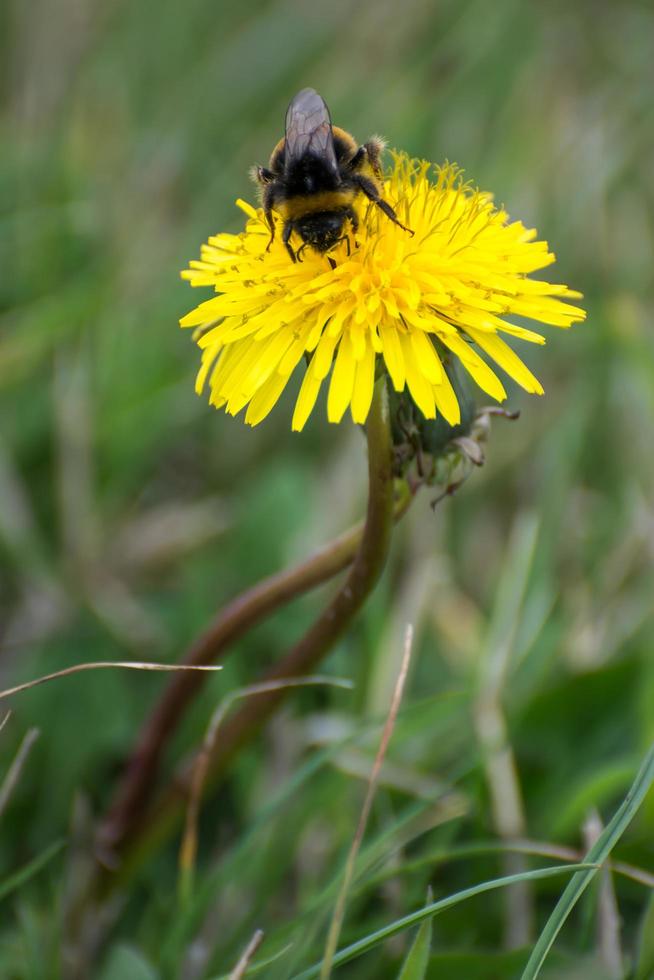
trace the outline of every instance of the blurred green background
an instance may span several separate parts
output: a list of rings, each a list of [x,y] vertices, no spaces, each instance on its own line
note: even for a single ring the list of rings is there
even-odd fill
[[[588,813],[606,821],[623,797],[654,734],[653,588],[654,360],[651,319],[654,224],[654,8],[651,2],[424,0],[320,3],[187,1],[6,0],[0,8],[3,106],[0,122],[0,675],[2,688],[81,661],[135,658],[174,661],[221,604],[258,578],[306,555],[361,515],[366,493],[364,441],[351,423],[328,426],[322,401],[302,436],[290,433],[293,390],[257,430],[213,410],[192,392],[198,352],[176,320],[203,297],[178,278],[209,234],[242,227],[236,197],[255,199],[247,168],[265,160],[281,132],[287,102],[305,84],[323,93],[335,121],[362,139],[377,131],[414,155],[458,162],[470,178],[551,243],[559,258],[551,277],[584,291],[589,320],[566,333],[549,328],[547,348],[521,351],[547,389],[542,400],[510,391],[521,420],[494,424],[486,466],[433,514],[424,492],[396,533],[391,562],[363,617],[326,662],[326,670],[355,680],[355,691],[297,691],[204,807],[197,889],[190,907],[176,900],[176,837],[131,878],[118,919],[90,974],[103,980],[215,977],[231,969],[256,926],[267,934],[258,958],[279,957],[258,975],[283,978],[319,959],[341,867],[354,831],[399,660],[406,621],[417,629],[411,676],[372,815],[341,939],[348,942],[422,905],[430,883],[437,898],[520,867],[545,866],[548,858],[499,854],[486,844],[519,838],[582,850]],[[0,976],[9,978],[66,977],[66,906],[91,819],[103,811],[141,722],[166,682],[161,676],[103,671],[62,680],[16,697],[0,740],[4,773],[31,727],[41,730],[1,817],[0,872],[3,882],[56,841],[68,842],[39,872],[9,891],[1,885]],[[565,880],[553,877],[527,890],[483,896],[436,917],[428,976],[466,980],[516,977]],[[654,958],[642,923],[651,893],[644,884],[616,876],[584,897],[549,962],[548,977],[652,977]],[[330,594],[327,586],[257,628],[195,703],[172,748],[166,768],[200,741],[214,704],[284,653]],[[650,798],[617,849],[618,857],[654,875],[654,799]],[[412,935],[404,933],[337,975],[394,978]],[[612,884],[621,922],[616,936],[606,924]],[[507,738],[501,746],[488,735],[488,718]]]

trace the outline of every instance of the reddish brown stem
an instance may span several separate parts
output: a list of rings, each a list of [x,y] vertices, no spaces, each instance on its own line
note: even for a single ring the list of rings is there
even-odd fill
[[[392,449],[385,382],[378,382],[367,426],[369,461],[369,491],[367,515],[354,561],[345,582],[323,612],[290,652],[263,676],[265,682],[301,676],[315,668],[346,630],[374,587],[383,569],[388,551],[393,520],[393,494]],[[188,763],[151,811],[129,825],[129,840],[123,829],[123,839],[126,844],[121,877],[177,824],[188,794],[193,764]],[[288,692],[285,688],[252,697],[224,726],[210,762],[208,781],[215,780],[241,746],[255,735]],[[300,581],[304,586],[306,570],[295,585],[296,595]],[[347,548],[343,548],[341,559],[344,565]],[[253,623],[250,615],[248,627]]]
[[[365,524],[359,524],[294,568],[270,576],[233,600],[187,650],[182,663],[189,665],[205,665],[224,659],[235,642],[254,626],[296,597],[327,581],[352,563],[364,536]],[[177,675],[169,684],[142,729],[135,748],[127,764],[112,805],[98,835],[99,852],[107,858],[121,849],[133,826],[139,822],[155,783],[160,762],[165,746],[176,729],[186,709],[206,679],[204,675],[191,672]],[[407,486],[402,485],[403,493],[395,504],[394,516],[397,520],[407,509],[411,496]]]

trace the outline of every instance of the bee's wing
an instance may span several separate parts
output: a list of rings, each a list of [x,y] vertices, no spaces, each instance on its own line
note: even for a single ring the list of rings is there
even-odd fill
[[[338,170],[329,111],[323,99],[315,90],[308,88],[299,92],[290,103],[286,116],[285,133],[286,165],[302,158],[305,154],[310,153],[318,157],[336,173]]]

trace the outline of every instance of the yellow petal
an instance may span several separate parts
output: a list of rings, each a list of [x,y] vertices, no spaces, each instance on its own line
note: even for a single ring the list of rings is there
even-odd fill
[[[502,325],[497,327],[498,331],[515,337],[522,340],[540,345],[544,345],[546,341],[544,337],[534,331],[502,321]]]
[[[458,358],[463,366],[469,373],[482,390],[498,401],[503,401],[506,397],[506,392],[500,380],[492,370],[467,341],[457,334],[443,334],[440,339]]]
[[[236,380],[242,372],[243,365],[247,366],[248,361],[253,355],[254,344],[250,341],[245,341],[239,344],[233,345],[225,349],[211,377],[211,385],[212,391],[216,397],[220,396],[227,400]]]
[[[373,395],[375,372],[375,354],[371,344],[367,344],[364,355],[357,363],[351,406],[351,412],[353,421],[358,424],[363,424],[367,418]]]
[[[228,411],[236,415],[253,396],[257,390],[275,370],[292,342],[292,335],[282,332],[261,343],[252,341],[247,354],[235,367],[226,381],[223,390],[228,398]]]
[[[407,383],[412,397],[426,418],[434,418],[436,414],[433,387],[426,379],[417,365],[410,340],[407,335],[401,335],[400,339],[405,360]]]
[[[328,400],[328,418],[330,422],[340,422],[345,411],[351,400],[355,375],[355,361],[350,340],[347,333],[342,336],[335,362],[329,389]]]
[[[311,328],[305,328],[295,339],[279,364],[278,371],[287,377],[290,375],[299,362],[303,355],[306,348],[306,341]]]
[[[324,333],[313,355],[311,365],[316,377],[322,379],[328,374],[331,369],[334,351],[339,337]]]
[[[406,372],[401,343],[396,328],[392,325],[380,324],[379,330],[384,360],[396,391],[402,391],[406,382]]]
[[[433,388],[434,396],[437,407],[448,423],[453,426],[459,424],[461,420],[461,415],[459,403],[457,397],[449,379],[445,371],[442,371],[442,381]]]
[[[213,366],[220,352],[220,346],[203,351],[201,367],[197,375],[195,387],[196,394],[201,395],[205,382],[210,370]]]
[[[289,379],[275,372],[257,391],[250,402],[245,418],[246,423],[252,426],[259,424],[270,412],[278,400]]]
[[[542,385],[515,353],[503,340],[496,335],[486,333],[470,328],[469,333],[479,346],[522,387],[530,393],[543,394]]]
[[[247,215],[251,218],[257,218],[257,213],[256,209],[252,207],[249,203],[240,198],[236,200],[236,205]]]
[[[309,369],[305,374],[296,403],[292,421],[292,427],[293,431],[301,431],[305,424],[314,407],[323,379],[318,377]]]
[[[442,365],[432,343],[424,332],[413,329],[409,334],[418,367],[429,382],[436,384],[440,383],[444,373]]]

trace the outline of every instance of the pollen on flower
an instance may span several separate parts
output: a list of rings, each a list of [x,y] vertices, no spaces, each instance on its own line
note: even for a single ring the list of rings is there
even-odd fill
[[[395,153],[393,167],[385,182],[384,195],[413,236],[387,219],[375,206],[360,202],[360,229],[325,255],[304,248],[302,262],[292,263],[278,233],[268,251],[269,231],[262,212],[238,200],[248,219],[240,235],[220,234],[211,238],[182,276],[194,286],[213,286],[217,295],[199,305],[180,321],[182,326],[197,328],[194,337],[203,354],[195,388],[200,393],[208,384],[211,404],[234,415],[246,408],[245,421],[255,426],[271,412],[297,366],[307,362],[293,417],[293,430],[303,429],[324,383],[328,385],[327,412],[330,422],[340,422],[348,408],[355,423],[366,422],[379,366],[384,368],[397,392],[406,389],[427,419],[441,414],[452,426],[460,421],[459,405],[438,352],[438,346],[454,355],[483,391],[500,402],[507,396],[496,371],[498,367],[530,393],[543,394],[541,384],[502,337],[543,344],[541,334],[504,320],[510,314],[562,328],[586,318],[583,310],[567,301],[581,299],[581,294],[565,286],[528,278],[530,274],[556,261],[546,242],[536,240],[536,234],[494,206],[491,194],[474,190],[455,165],[436,166]]]

